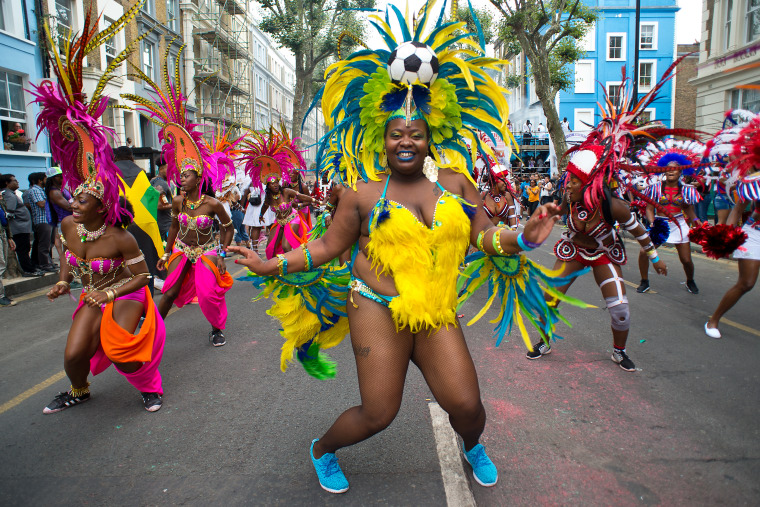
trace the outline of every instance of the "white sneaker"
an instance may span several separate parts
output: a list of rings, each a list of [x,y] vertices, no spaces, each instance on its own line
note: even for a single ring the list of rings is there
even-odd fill
[[[162,290],[164,285],[164,280],[156,277],[154,279],[154,288],[160,290]]]
[[[710,337],[716,339],[718,339],[722,338],[721,332],[716,328],[710,328],[708,327],[708,323],[705,323],[704,329],[706,334]]]

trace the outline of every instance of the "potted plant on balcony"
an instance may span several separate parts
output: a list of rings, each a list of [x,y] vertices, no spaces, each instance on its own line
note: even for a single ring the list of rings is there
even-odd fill
[[[8,141],[12,146],[13,151],[29,151],[30,147],[31,141],[27,138],[23,129],[19,129],[14,132],[10,132],[8,135]]]

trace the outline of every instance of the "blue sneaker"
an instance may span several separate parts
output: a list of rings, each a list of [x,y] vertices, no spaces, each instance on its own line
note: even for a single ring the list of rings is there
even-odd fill
[[[320,439],[314,439],[311,446],[310,455],[317,474],[320,485],[323,489],[331,493],[345,493],[349,488],[349,484],[338,463],[338,459],[334,453],[326,453],[319,459],[315,458],[313,452],[314,444]]]
[[[463,449],[467,462],[472,465],[474,479],[481,485],[487,487],[495,485],[498,479],[498,473],[495,466],[487,455],[484,448],[481,444],[478,444],[469,451],[465,451],[463,444]]]

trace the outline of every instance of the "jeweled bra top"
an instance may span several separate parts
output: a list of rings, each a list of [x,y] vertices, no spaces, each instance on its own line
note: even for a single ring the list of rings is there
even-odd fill
[[[113,259],[109,258],[103,258],[83,259],[79,257],[70,250],[66,249],[64,254],[67,262],[73,269],[89,268],[94,273],[104,275],[115,271],[121,267],[124,262],[122,258],[117,258]]]
[[[205,233],[204,229],[210,229],[212,226],[214,221],[212,217],[207,215],[191,216],[184,212],[180,212],[177,218],[180,225],[187,229],[198,230],[203,233]]]

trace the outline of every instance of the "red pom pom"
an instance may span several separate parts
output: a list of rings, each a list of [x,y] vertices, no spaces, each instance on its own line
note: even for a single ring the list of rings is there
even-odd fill
[[[693,228],[689,234],[690,240],[702,246],[703,251],[709,258],[718,259],[728,257],[747,240],[747,234],[738,227],[725,224],[718,224],[712,227],[704,223],[697,227]]]
[[[638,211],[642,216],[645,215],[647,204],[645,201],[641,200],[635,200],[630,203],[630,209],[633,210]]]

